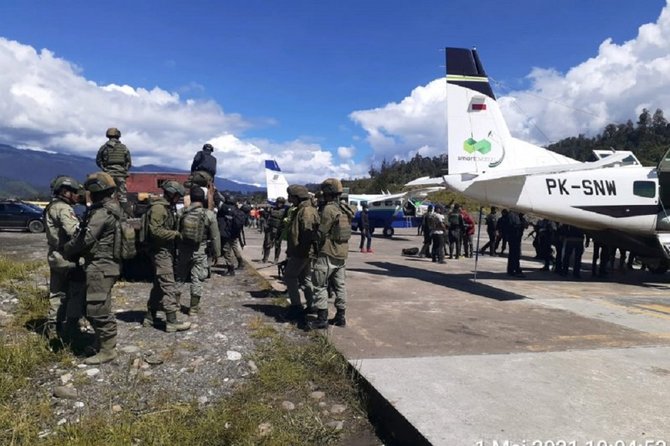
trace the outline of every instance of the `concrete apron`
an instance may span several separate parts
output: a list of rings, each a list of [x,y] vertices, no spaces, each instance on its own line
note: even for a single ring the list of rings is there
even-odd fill
[[[388,432],[388,442],[445,445],[532,444],[536,442],[574,442],[578,445],[601,440],[652,441],[670,439],[670,345],[670,289],[667,276],[656,276],[643,271],[613,272],[606,280],[590,277],[591,252],[587,250],[582,281],[543,271],[528,241],[524,243],[522,265],[527,278],[519,279],[506,276],[506,257],[479,256],[477,280],[473,280],[474,259],[447,260],[447,265],[400,255],[402,248],[420,247],[422,237],[416,237],[416,229],[400,229],[393,240],[375,237],[373,241],[374,254],[358,253],[358,237],[352,238],[348,263],[348,291],[347,328],[330,328],[330,339],[382,398],[412,425],[401,437]],[[252,260],[260,256],[260,236],[246,236],[250,245],[244,250]],[[265,276],[276,275],[276,267],[258,269]]]

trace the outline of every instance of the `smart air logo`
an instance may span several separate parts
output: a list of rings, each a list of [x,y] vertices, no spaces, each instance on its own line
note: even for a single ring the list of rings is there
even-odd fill
[[[464,151],[470,154],[474,154],[474,152],[478,152],[483,155],[488,154],[492,148],[491,144],[488,140],[484,139],[477,141],[472,138],[468,138],[468,139],[464,141],[463,146]]]

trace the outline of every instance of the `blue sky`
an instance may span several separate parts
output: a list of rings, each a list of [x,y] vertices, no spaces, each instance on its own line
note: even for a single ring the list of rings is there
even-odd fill
[[[588,60],[599,60],[602,70],[628,70],[613,53],[636,54],[631,64],[646,65],[670,55],[670,40],[659,18],[667,3],[661,0],[555,1],[277,1],[112,1],[0,1],[0,74],[0,90],[0,95],[0,143],[92,155],[104,140],[104,128],[117,124],[138,161],[188,167],[194,152],[206,141],[215,142],[223,176],[242,181],[262,183],[261,159],[272,156],[297,181],[313,181],[332,175],[344,177],[365,175],[370,164],[385,158],[409,158],[414,154],[435,155],[444,151],[444,119],[438,83],[444,73],[443,46],[477,46],[489,75],[498,82],[497,95],[508,95],[534,114],[532,123],[554,127],[556,109],[533,101],[530,97],[566,100],[572,108],[580,106],[577,96],[562,97],[562,91],[590,78]],[[631,91],[635,100],[612,102],[604,92],[599,119],[574,118],[577,126],[541,130],[553,139],[583,133],[597,133],[604,121],[634,119],[641,106],[670,109],[653,91]],[[538,140],[530,118],[509,113],[510,128],[518,136]],[[647,58],[650,37],[639,34],[643,24],[656,25],[653,57]]]

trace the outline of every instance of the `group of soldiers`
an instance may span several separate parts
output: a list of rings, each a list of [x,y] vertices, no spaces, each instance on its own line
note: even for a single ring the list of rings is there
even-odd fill
[[[441,204],[430,205],[423,217],[419,231],[423,234],[424,242],[419,254],[420,256],[431,257],[434,262],[445,264],[446,251],[448,247],[448,259],[459,259],[462,253],[464,257],[473,257],[473,237],[475,229],[474,220],[464,207],[457,203],[447,207]]]
[[[87,364],[102,364],[116,359],[117,327],[112,308],[112,288],[120,276],[124,254],[130,244],[148,254],[153,266],[153,281],[142,326],[147,327],[164,326],[165,332],[178,332],[190,329],[190,322],[179,320],[179,311],[192,315],[200,313],[204,281],[222,256],[228,275],[244,265],[238,241],[250,210],[239,206],[231,195],[217,193],[212,183],[216,170],[216,160],[212,155],[213,147],[207,143],[194,159],[191,176],[185,185],[173,180],[162,182],[162,196],[151,198],[148,209],[140,218],[132,218],[132,207],[128,203],[125,183],[131,163],[130,151],[120,141],[120,130],[111,127],[107,132],[108,141],[101,147],[97,158],[101,171],[88,175],[83,185],[70,176],[57,176],[51,183],[52,199],[44,211],[50,273],[49,313],[45,324],[48,337],[74,341],[82,335],[80,323],[83,316],[88,320],[95,334],[91,355],[83,361]],[[306,318],[307,314],[316,313],[318,317],[307,324],[308,328],[323,329],[328,326],[328,295],[335,296],[336,315],[329,323],[345,327],[346,292],[345,273],[353,210],[339,198],[343,191],[340,180],[329,179],[323,182],[317,204],[304,185],[291,185],[287,190],[290,207],[286,209],[285,200],[279,200],[267,219],[263,258],[266,262],[273,246],[277,262],[282,238],[287,240],[285,278],[291,303],[288,309],[288,318]],[[74,211],[74,205],[85,201],[88,206],[81,222]],[[190,302],[182,307],[181,296],[186,282],[190,282]],[[126,237],[131,220],[135,223],[132,237]],[[158,321],[158,311],[165,313],[165,322]],[[304,295],[306,307],[301,302],[300,289]],[[178,211],[177,204],[183,201],[185,206]]]

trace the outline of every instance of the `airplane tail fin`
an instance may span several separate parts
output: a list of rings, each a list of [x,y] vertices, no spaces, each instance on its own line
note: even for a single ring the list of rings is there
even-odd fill
[[[446,48],[448,151],[449,174],[472,173],[480,174],[542,166],[557,165],[577,162],[569,158],[512,137],[505,121],[486,74],[475,49]]]
[[[265,160],[265,165],[266,181],[268,202],[274,203],[279,196],[286,198],[288,183],[275,160]]]

